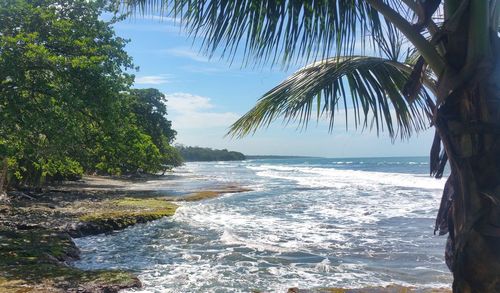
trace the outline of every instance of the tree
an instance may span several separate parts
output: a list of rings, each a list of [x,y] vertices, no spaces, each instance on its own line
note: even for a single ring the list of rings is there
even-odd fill
[[[99,130],[93,137],[100,136],[95,143],[98,147],[96,155],[90,156],[94,161],[89,162],[87,169],[106,174],[127,174],[141,172],[154,173],[168,169],[182,164],[182,160],[178,151],[170,145],[175,139],[176,131],[171,128],[171,121],[166,119],[167,109],[165,104],[166,100],[163,94],[156,89],[132,89],[122,94],[114,109],[105,117],[106,121],[102,123],[103,129]]]
[[[133,80],[132,76],[125,74],[123,70],[133,66],[130,58],[124,50],[125,40],[115,36],[111,22],[98,20],[100,15],[106,8],[104,1],[60,0],[8,0],[0,2],[0,107],[1,111],[0,140],[1,150],[0,157],[9,169],[9,184],[24,185],[40,185],[49,177],[82,174],[79,158],[91,145],[87,139],[90,130],[98,127],[97,122],[99,117],[105,116],[118,96],[119,92],[128,89]]]
[[[199,147],[195,147],[180,145],[176,145],[176,149],[180,152],[180,154],[185,161],[230,161],[245,160],[245,155],[239,152],[233,151],[229,151],[226,149],[218,150],[220,149],[215,149]]]
[[[209,54],[221,47],[223,54],[232,55],[238,47],[244,47],[247,56],[266,61],[286,63],[300,58],[311,59],[325,59],[307,66],[264,95],[252,109],[232,126],[230,133],[237,136],[246,135],[282,116],[288,121],[307,123],[313,112],[318,117],[325,114],[332,122],[338,108],[353,107],[355,124],[362,127],[374,126],[377,130],[385,125],[391,135],[406,137],[430,124],[436,129],[435,139],[431,149],[431,174],[440,177],[447,161],[451,170],[437,223],[442,233],[450,232],[447,259],[454,276],[453,292],[500,292],[500,91],[499,36],[500,0],[374,0],[298,1],[186,0],[129,0],[128,4],[134,9],[162,9],[180,18],[192,35],[201,37]],[[356,46],[371,48],[379,53],[367,57],[359,55]],[[404,61],[398,51],[406,46],[411,52]]]
[[[159,90],[152,88],[147,89],[134,89],[130,91],[130,98],[131,112],[134,113],[137,119],[137,123],[145,133],[149,135],[152,139],[154,144],[158,147],[161,157],[159,161],[162,166],[164,171],[173,167],[180,166],[183,161],[179,151],[171,145],[175,139],[177,132],[171,128],[171,121],[166,119],[167,114],[166,99],[164,95]]]
[[[156,89],[134,90],[130,89],[134,77],[126,72],[134,67],[132,61],[124,49],[127,41],[115,35],[112,25],[123,17],[116,17],[108,21],[100,19],[101,14],[114,9],[104,0],[93,1],[81,0],[6,0],[0,3],[0,195],[6,186],[35,188],[50,180],[74,178],[83,174],[97,172],[108,174],[134,173],[140,171],[154,173],[165,169],[166,165],[175,166],[180,164],[179,155],[170,145],[176,134],[166,116],[166,108],[163,102],[164,97]]]
[[[151,136],[154,142],[162,151],[166,151],[168,147],[175,139],[177,132],[171,128],[171,122],[165,118],[167,116],[166,99],[164,95],[159,90],[152,88],[147,89],[132,89],[130,92],[130,111],[134,113],[137,118],[139,124],[145,133]]]

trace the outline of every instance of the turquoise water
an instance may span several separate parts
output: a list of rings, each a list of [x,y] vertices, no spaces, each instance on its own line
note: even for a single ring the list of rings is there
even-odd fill
[[[451,276],[444,263],[443,253],[446,237],[433,236],[433,225],[444,181],[428,177],[427,158],[407,158],[368,158],[334,159],[317,158],[261,159],[233,162],[190,163],[176,170],[176,175],[148,182],[137,188],[153,188],[160,194],[184,193],[201,188],[236,184],[251,188],[251,192],[228,194],[216,199],[192,203],[183,203],[174,217],[132,227],[118,233],[76,239],[82,251],[82,260],[75,264],[82,268],[121,268],[136,271],[145,287],[131,292],[250,292],[255,289],[270,292],[284,292],[291,287],[313,288],[337,286],[346,287],[397,284],[425,287],[449,287]]]

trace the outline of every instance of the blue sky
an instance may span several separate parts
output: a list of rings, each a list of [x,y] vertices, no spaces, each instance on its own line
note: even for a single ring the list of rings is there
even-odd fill
[[[334,131],[329,134],[327,124],[323,121],[310,123],[306,131],[297,129],[296,125],[285,126],[279,121],[251,136],[240,139],[224,138],[229,126],[254,105],[258,98],[304,64],[292,65],[286,70],[278,66],[243,66],[242,54],[237,54],[232,63],[216,54],[211,58],[201,54],[199,42],[188,36],[181,30],[174,20],[166,18],[160,19],[155,16],[136,16],[114,25],[117,35],[131,40],[125,49],[133,57],[135,65],[140,67],[139,71],[134,73],[136,77],[135,88],[157,88],[167,96],[168,119],[172,120],[173,128],[178,131],[176,142],[188,145],[236,150],[248,154],[298,155],[333,157],[401,156],[427,155],[432,139],[432,131],[423,132],[408,141],[396,141],[393,145],[386,132],[378,136],[373,130],[355,131],[352,126],[347,132],[340,112]]]

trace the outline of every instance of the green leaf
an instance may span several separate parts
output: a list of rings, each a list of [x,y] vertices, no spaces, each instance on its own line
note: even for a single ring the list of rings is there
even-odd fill
[[[256,57],[261,63],[269,60],[286,62],[304,58],[308,60],[323,58],[333,55],[350,55],[359,44],[355,41],[368,36],[374,36],[383,37],[384,23],[375,9],[365,1],[340,0],[332,1],[327,0],[313,1],[300,0],[296,1],[230,0],[211,1],[207,0],[126,0],[126,4],[129,9],[135,12],[145,13],[151,11],[160,11],[164,14],[178,17],[192,36],[202,38],[204,47],[209,54],[220,48],[224,53],[232,56],[238,47],[243,46],[247,57]],[[365,47],[366,42],[362,41],[360,46]],[[396,3],[399,1],[388,1]]]
[[[286,80],[264,95],[252,109],[231,126],[228,135],[239,137],[255,132],[258,128],[267,126],[279,117],[283,117],[286,123],[295,121],[304,126],[310,118],[313,102],[322,103],[321,110],[321,116],[325,116],[329,120],[330,130],[333,130],[335,114],[342,105],[347,115],[351,106],[354,113],[354,123],[356,127],[375,127],[377,133],[385,128],[394,139],[397,135],[404,139],[414,132],[426,128],[428,124],[426,100],[430,98],[423,87],[415,102],[409,103],[402,94],[403,89],[412,70],[411,66],[383,58],[358,56],[356,57],[344,57],[327,59],[307,66],[299,70]],[[319,95],[323,97],[322,101],[316,99]],[[350,92],[345,91],[346,86],[350,88]]]

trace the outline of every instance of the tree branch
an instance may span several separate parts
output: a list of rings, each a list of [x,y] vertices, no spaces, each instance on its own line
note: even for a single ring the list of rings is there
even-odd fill
[[[424,86],[426,86],[435,96],[437,93],[437,87],[435,81],[432,79],[426,74],[424,74],[422,78],[422,82]],[[390,63],[395,67],[409,75],[412,73],[413,69],[412,67],[402,63],[396,62],[391,61]]]
[[[422,17],[421,13],[424,13],[418,4],[413,0],[402,0],[402,2],[416,14],[419,18]],[[431,19],[429,19],[427,26],[428,31],[430,32],[432,36],[436,35],[438,33],[439,29],[435,22]]]
[[[412,25],[407,21],[397,12],[381,0],[367,0],[368,3],[388,20],[405,35],[408,39],[419,51],[428,64],[437,75],[441,75],[444,71],[446,64],[433,45],[414,29]]]

